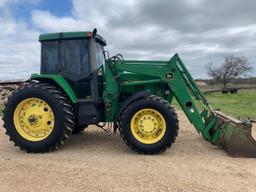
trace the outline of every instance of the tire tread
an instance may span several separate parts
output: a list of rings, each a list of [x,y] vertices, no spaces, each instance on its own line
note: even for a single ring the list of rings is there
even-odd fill
[[[118,127],[120,134],[120,135],[128,147],[132,150],[140,154],[152,154],[150,155],[161,153],[165,151],[169,148],[171,147],[172,143],[174,143],[175,142],[178,135],[179,127],[179,122],[177,114],[174,109],[174,108],[170,106],[169,102],[164,99],[161,97],[155,95],[151,95],[147,97],[142,99],[139,99],[133,102],[126,107],[120,115],[118,119]],[[128,137],[127,139],[124,133],[124,120],[129,109],[133,107],[135,105],[142,100],[146,100],[145,99],[149,101],[154,101],[159,102],[162,106],[163,107],[167,109],[172,117],[173,117],[174,123],[174,127],[171,127],[174,129],[174,133],[168,143],[160,150],[156,150],[148,152],[148,151],[141,150],[137,148],[131,143],[130,143]]]
[[[56,87],[48,83],[36,82],[32,82],[30,83],[25,85],[15,90],[8,98],[8,99],[13,96],[17,94],[20,90],[28,88],[35,88],[42,89],[49,93],[53,95],[54,97],[61,105],[65,115],[64,116],[64,126],[63,130],[61,134],[53,146],[39,150],[39,151],[35,150],[31,150],[27,149],[22,146],[19,146],[20,149],[25,151],[29,153],[43,153],[53,151],[57,149],[67,141],[72,133],[74,126],[74,111],[71,103],[69,99],[65,93],[63,91]],[[6,128],[5,119],[6,115],[4,109],[3,114],[3,118],[2,118],[4,123],[3,126],[6,130],[5,134],[9,136],[9,140],[13,142],[16,147],[18,145],[17,144],[10,135],[10,134],[7,127]],[[5,104],[5,108],[7,106],[8,100]]]

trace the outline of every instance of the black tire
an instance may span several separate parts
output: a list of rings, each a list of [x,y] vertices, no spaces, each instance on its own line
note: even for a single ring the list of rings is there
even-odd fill
[[[222,94],[228,94],[229,93],[229,89],[225,88],[222,89]]]
[[[75,126],[72,133],[73,135],[78,134],[84,131],[88,126],[84,125],[85,126],[80,125],[79,126]]]
[[[150,96],[143,99],[139,99],[132,103],[121,113],[118,124],[120,134],[124,141],[128,146],[131,149],[136,152],[144,154],[157,154],[164,151],[172,145],[175,141],[177,136],[178,136],[179,124],[177,115],[174,110],[167,101],[160,97],[156,96]],[[135,113],[144,108],[151,108],[158,111],[164,117],[166,124],[166,131],[162,139],[155,143],[151,144],[145,144],[139,141],[133,136],[130,125],[131,120]]]
[[[10,140],[14,142],[15,146],[19,146],[21,150],[24,150],[28,152],[41,153],[52,151],[56,149],[67,141],[72,133],[74,125],[74,119],[73,108],[67,96],[60,90],[56,87],[47,83],[33,82],[20,88],[13,92],[5,106],[3,121],[4,119],[4,127],[6,130],[6,135],[9,135]],[[16,129],[14,125],[13,118],[14,113],[15,109],[19,103],[25,99],[34,97],[40,99],[46,102],[51,108],[53,112],[54,116],[54,126],[52,131],[49,136],[41,141],[36,142],[30,141],[21,136]]]
[[[238,89],[236,88],[232,88],[230,91],[231,94],[237,94],[238,93]]]

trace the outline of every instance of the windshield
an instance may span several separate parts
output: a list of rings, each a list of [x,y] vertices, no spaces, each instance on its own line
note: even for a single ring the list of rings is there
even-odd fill
[[[96,43],[96,68],[98,69],[103,65],[105,64],[105,60],[103,47],[98,43]]]

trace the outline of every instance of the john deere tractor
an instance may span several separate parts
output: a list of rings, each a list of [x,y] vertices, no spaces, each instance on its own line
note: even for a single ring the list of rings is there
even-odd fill
[[[172,145],[178,135],[179,126],[177,115],[171,106],[174,98],[177,100],[189,120],[203,138],[213,144],[222,146],[233,156],[239,156],[256,157],[256,143],[251,134],[252,125],[232,118],[218,111],[213,111],[180,58],[177,53],[168,61],[148,61],[126,60],[119,54],[109,58],[108,52],[104,51],[107,42],[95,30],[91,32],[71,32],[44,34],[39,37],[41,44],[41,69],[40,74],[32,74],[26,85],[13,92],[5,106],[4,117],[4,126],[7,134],[13,142],[23,150],[36,153],[48,152],[56,149],[67,141],[71,135],[82,131],[88,126],[93,124],[102,128],[102,123],[113,125],[114,132],[119,131],[122,138],[129,148],[139,153],[148,154],[156,154],[164,151]]]

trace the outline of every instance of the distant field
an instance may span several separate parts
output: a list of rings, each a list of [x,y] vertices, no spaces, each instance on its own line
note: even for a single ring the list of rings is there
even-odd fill
[[[213,108],[214,109],[219,109],[223,112],[235,118],[239,117],[244,119],[246,118],[250,118],[254,120],[256,120],[256,89],[252,89],[248,90],[240,90],[238,94],[223,94],[219,92],[211,93],[206,93],[204,94],[207,98],[210,104]],[[180,109],[180,107],[177,102],[178,101],[174,101],[172,105],[178,109]]]
[[[256,89],[256,84],[234,84],[230,83],[229,85],[228,83],[228,87],[234,87],[242,89]],[[223,85],[221,84],[211,84],[213,85],[209,85],[200,87],[200,88],[203,92],[206,91],[212,90],[216,90],[220,89],[220,91],[223,87]]]
[[[214,109],[220,109],[224,112],[235,117],[247,118],[249,117],[253,119],[256,119],[256,89],[251,89],[253,90],[240,90],[238,94],[229,94],[215,93],[211,93],[205,94],[210,103]]]

